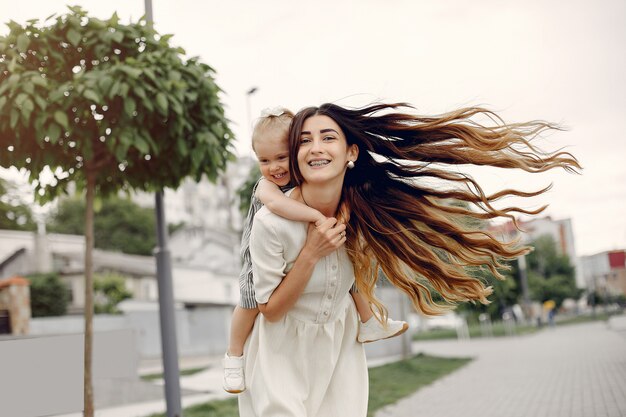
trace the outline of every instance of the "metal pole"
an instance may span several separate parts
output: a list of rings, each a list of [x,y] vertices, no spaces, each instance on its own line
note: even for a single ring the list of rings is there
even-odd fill
[[[524,308],[526,316],[531,318],[531,322],[535,317],[530,317],[531,313],[529,292],[527,274],[527,267],[525,255],[521,255],[518,259],[518,263],[520,275],[520,281],[522,293]]]
[[[162,356],[164,375],[164,385],[167,417],[182,417],[178,360],[175,314],[173,290],[170,255],[167,242],[168,238],[166,226],[162,192],[155,193],[157,244],[155,252],[157,267],[157,276],[161,338]],[[148,25],[153,25],[152,0],[145,0],[146,21]]]
[[[155,194],[158,245],[155,251],[157,266],[157,273],[161,338],[163,368],[164,372],[165,394],[167,413],[167,417],[182,417],[180,389],[175,314],[172,279],[170,253],[167,244],[167,233],[164,212],[162,191]]]
[[[596,314],[596,291],[597,287],[596,282],[596,277],[594,273],[592,281],[592,290],[590,296],[591,298],[592,316],[595,320]]]
[[[153,23],[153,15],[152,4],[152,0],[145,0],[145,10],[146,22],[150,25],[154,24]]]
[[[251,103],[251,96],[259,89],[256,87],[251,87],[246,93],[246,100],[247,120],[249,137],[251,138],[252,134]]]

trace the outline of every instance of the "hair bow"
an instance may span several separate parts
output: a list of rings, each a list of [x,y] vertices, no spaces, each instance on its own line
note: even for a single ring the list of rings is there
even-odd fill
[[[261,117],[268,117],[273,116],[278,117],[284,114],[286,110],[282,107],[278,106],[270,108],[266,108],[261,111]]]

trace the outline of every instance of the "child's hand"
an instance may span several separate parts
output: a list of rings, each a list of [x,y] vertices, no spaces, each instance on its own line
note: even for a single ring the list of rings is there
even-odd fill
[[[336,218],[328,218],[317,227],[315,227],[310,223],[308,227],[307,237],[303,251],[307,250],[316,260],[316,261],[338,249],[346,242],[346,237],[345,232],[346,226],[342,223],[337,223]]]
[[[315,226],[318,227],[322,225],[327,218],[320,213],[320,217],[321,216],[318,220],[315,221]]]

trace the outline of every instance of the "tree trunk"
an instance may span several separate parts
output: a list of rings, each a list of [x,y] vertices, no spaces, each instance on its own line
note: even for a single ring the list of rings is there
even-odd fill
[[[93,333],[93,314],[94,310],[93,299],[93,262],[94,232],[94,204],[95,182],[95,173],[86,167],[86,177],[87,181],[86,194],[85,229],[85,301],[84,320],[85,324],[84,339],[84,417],[94,417],[94,412],[92,369]]]

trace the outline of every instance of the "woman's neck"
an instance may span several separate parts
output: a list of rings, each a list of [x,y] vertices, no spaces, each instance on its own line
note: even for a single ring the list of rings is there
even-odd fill
[[[320,187],[313,184],[305,183],[300,186],[301,197],[304,203],[311,207],[316,209],[322,213],[325,217],[333,217],[336,215],[341,196],[341,184],[335,187],[327,185]]]

